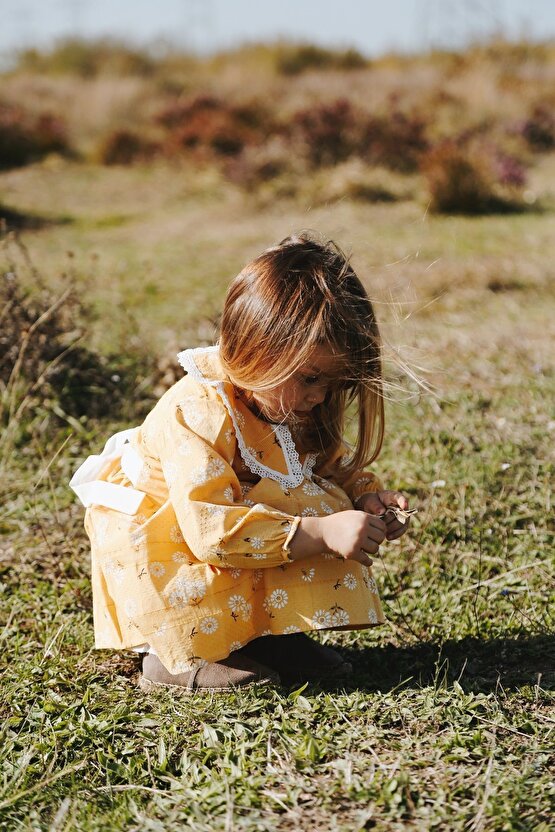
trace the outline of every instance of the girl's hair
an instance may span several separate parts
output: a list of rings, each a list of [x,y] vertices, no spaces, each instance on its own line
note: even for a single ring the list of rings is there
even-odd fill
[[[358,434],[351,458],[341,461],[344,478],[377,458],[383,442],[384,418],[382,378],[381,342],[372,304],[344,253],[331,241],[321,243],[304,233],[284,239],[280,244],[265,251],[241,271],[228,288],[221,322],[220,355],[224,368],[235,386],[246,392],[269,390],[291,378],[302,366],[308,363],[315,348],[323,346],[332,351],[336,359],[336,382],[332,383],[324,401],[311,410],[311,418],[300,423],[298,437],[304,451],[316,451],[320,456],[320,462],[329,460],[338,450],[343,435],[346,407],[356,402],[358,414]]]

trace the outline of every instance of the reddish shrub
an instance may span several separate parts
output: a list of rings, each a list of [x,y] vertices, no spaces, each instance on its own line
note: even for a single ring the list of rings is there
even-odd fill
[[[429,145],[426,135],[427,125],[426,121],[416,114],[408,115],[398,110],[393,112],[387,117],[380,117],[370,116],[363,128],[361,143],[361,156],[372,164],[382,165],[394,170],[409,172],[416,170],[423,155],[428,149]]]
[[[553,113],[553,109],[541,104],[539,104],[534,107],[530,116],[520,127],[519,131],[531,149],[538,152],[547,152],[555,149],[555,117]]]
[[[168,152],[173,153],[184,149],[210,153],[219,156],[236,156],[248,145],[259,143],[262,137],[262,126],[267,120],[265,111],[256,103],[248,105],[229,105],[218,98],[202,95],[184,102],[178,102],[168,107],[159,114],[156,120],[169,131],[167,142]]]
[[[526,170],[521,161],[514,156],[497,149],[494,156],[494,164],[496,171],[498,182],[503,186],[519,189],[523,188],[526,184]]]
[[[60,118],[50,113],[42,113],[37,116],[31,115],[21,107],[5,103],[0,103],[0,169],[6,169],[23,166],[32,162],[39,160],[50,152],[67,153],[69,149],[67,142],[65,125]]]
[[[292,121],[292,131],[303,144],[305,154],[313,166],[329,165],[344,161],[358,149],[359,139],[358,130],[359,118],[351,102],[346,99],[339,99],[329,104],[320,104],[313,107],[301,110],[294,114]]]
[[[193,98],[183,101],[177,101],[173,102],[158,113],[155,120],[159,124],[166,128],[171,129],[181,126],[191,120],[198,112],[215,111],[220,109],[222,104],[217,98],[207,95],[199,95]]]
[[[408,115],[396,109],[388,117],[368,115],[356,109],[348,99],[339,99],[329,104],[318,105],[298,112],[293,116],[291,132],[303,142],[305,155],[315,167],[340,163],[352,156],[358,156],[371,164],[405,172],[416,170],[422,156],[429,147],[426,135],[427,121],[415,114]]]
[[[464,146],[454,141],[446,141],[432,149],[423,160],[422,168],[427,180],[430,197],[430,210],[442,213],[477,215],[489,213],[523,210],[523,204],[520,198],[520,189],[525,183],[525,171],[517,160],[501,153],[498,149],[485,145]]]
[[[103,138],[97,151],[97,158],[100,163],[106,165],[129,165],[135,162],[151,160],[160,148],[156,143],[144,139],[136,133],[126,129],[117,129]]]

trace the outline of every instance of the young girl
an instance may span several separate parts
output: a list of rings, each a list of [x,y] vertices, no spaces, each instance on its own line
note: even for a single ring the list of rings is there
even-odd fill
[[[70,483],[87,507],[85,526],[91,541],[96,648],[132,648],[144,652],[140,687],[169,686],[179,691],[224,690],[251,684],[276,684],[337,677],[351,669],[335,651],[306,636],[307,631],[365,628],[384,622],[370,559],[384,541],[396,539],[408,528],[391,508],[409,509],[405,496],[385,489],[375,474],[365,469],[381,451],[384,423],[380,336],[371,303],[347,259],[333,243],[322,244],[304,235],[287,239],[256,258],[232,282],[225,301],[219,343],[214,347],[184,350],[178,357],[187,375],[164,394],[140,427],[113,436],[100,456],[88,457]],[[342,440],[346,406],[357,405],[359,436],[351,449]]]

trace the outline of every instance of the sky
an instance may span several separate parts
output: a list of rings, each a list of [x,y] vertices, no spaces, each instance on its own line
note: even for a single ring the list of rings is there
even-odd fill
[[[0,0],[0,55],[4,58],[13,51],[30,46],[50,46],[58,39],[74,35],[90,38],[107,35],[141,45],[156,41],[166,41],[201,52],[209,52],[231,47],[247,42],[284,38],[308,41],[338,48],[354,47],[370,57],[391,50],[413,52],[433,46],[459,46],[470,40],[485,38],[499,32],[512,39],[523,35],[537,39],[555,38],[555,0],[273,0],[126,0]]]

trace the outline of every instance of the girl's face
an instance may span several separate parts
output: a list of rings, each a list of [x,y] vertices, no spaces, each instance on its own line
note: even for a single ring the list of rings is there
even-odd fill
[[[270,390],[252,393],[255,402],[266,418],[273,422],[280,422],[292,414],[298,419],[306,418],[313,408],[324,401],[325,397],[333,382],[337,377],[337,360],[331,351],[325,347],[316,347],[309,360],[288,380]]]

